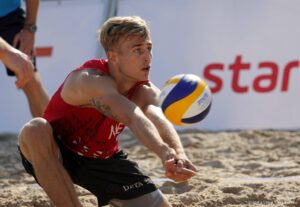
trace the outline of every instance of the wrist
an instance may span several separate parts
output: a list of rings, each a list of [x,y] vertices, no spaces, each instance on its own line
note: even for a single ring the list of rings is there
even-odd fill
[[[23,27],[23,30],[30,31],[28,32],[35,33],[37,30],[37,25],[33,23],[25,23]]]
[[[160,157],[162,161],[163,162],[164,162],[170,159],[175,158],[175,150],[169,147],[168,145],[164,144],[160,147]]]
[[[175,149],[176,155],[182,157],[186,157],[186,154],[183,149]]]

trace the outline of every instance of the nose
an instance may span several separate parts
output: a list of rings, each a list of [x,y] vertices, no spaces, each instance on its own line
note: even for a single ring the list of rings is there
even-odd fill
[[[146,62],[151,62],[152,58],[152,51],[147,50],[144,54],[144,58]]]

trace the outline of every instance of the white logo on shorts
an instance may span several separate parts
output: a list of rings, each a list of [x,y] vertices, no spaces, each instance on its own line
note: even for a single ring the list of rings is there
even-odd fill
[[[124,191],[127,191],[133,189],[139,188],[143,186],[143,183],[139,182],[135,182],[137,183],[134,183],[130,185],[124,185],[123,187]]]

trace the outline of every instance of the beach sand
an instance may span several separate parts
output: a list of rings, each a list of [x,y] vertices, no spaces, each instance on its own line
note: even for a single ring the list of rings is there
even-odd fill
[[[128,154],[130,158],[136,161],[154,181],[161,190],[168,198],[174,207],[216,207],[220,206],[233,207],[241,206],[246,207],[258,206],[263,207],[280,207],[284,206],[295,207],[300,206],[300,131],[279,131],[267,130],[204,132],[189,130],[180,134],[184,146],[189,157],[198,169],[197,175],[188,182],[177,183],[165,178],[161,161],[151,152],[144,147],[127,131],[119,137],[120,144]],[[21,164],[17,148],[17,134],[0,134],[0,206],[11,207],[42,207],[51,206],[49,199],[39,186],[35,182],[33,178],[26,174]],[[98,206],[95,197],[81,188],[77,187],[78,195],[84,206],[89,207]]]

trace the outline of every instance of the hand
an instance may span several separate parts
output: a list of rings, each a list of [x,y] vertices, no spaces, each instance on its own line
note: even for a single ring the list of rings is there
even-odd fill
[[[9,47],[2,59],[3,63],[11,70],[16,74],[17,80],[15,84],[17,88],[23,88],[28,81],[32,78],[34,71],[34,67],[29,57],[25,54],[14,48],[10,47]]]
[[[29,56],[31,60],[34,53],[34,48],[35,34],[29,31],[25,30],[21,30],[18,34],[15,35],[13,42],[13,47],[16,47],[19,43],[19,47],[18,49]]]
[[[181,156],[177,155],[177,156],[167,160],[165,162],[166,173],[165,173],[168,178],[172,179],[177,182],[182,182],[186,181],[192,177],[196,175],[196,168],[186,156]]]

